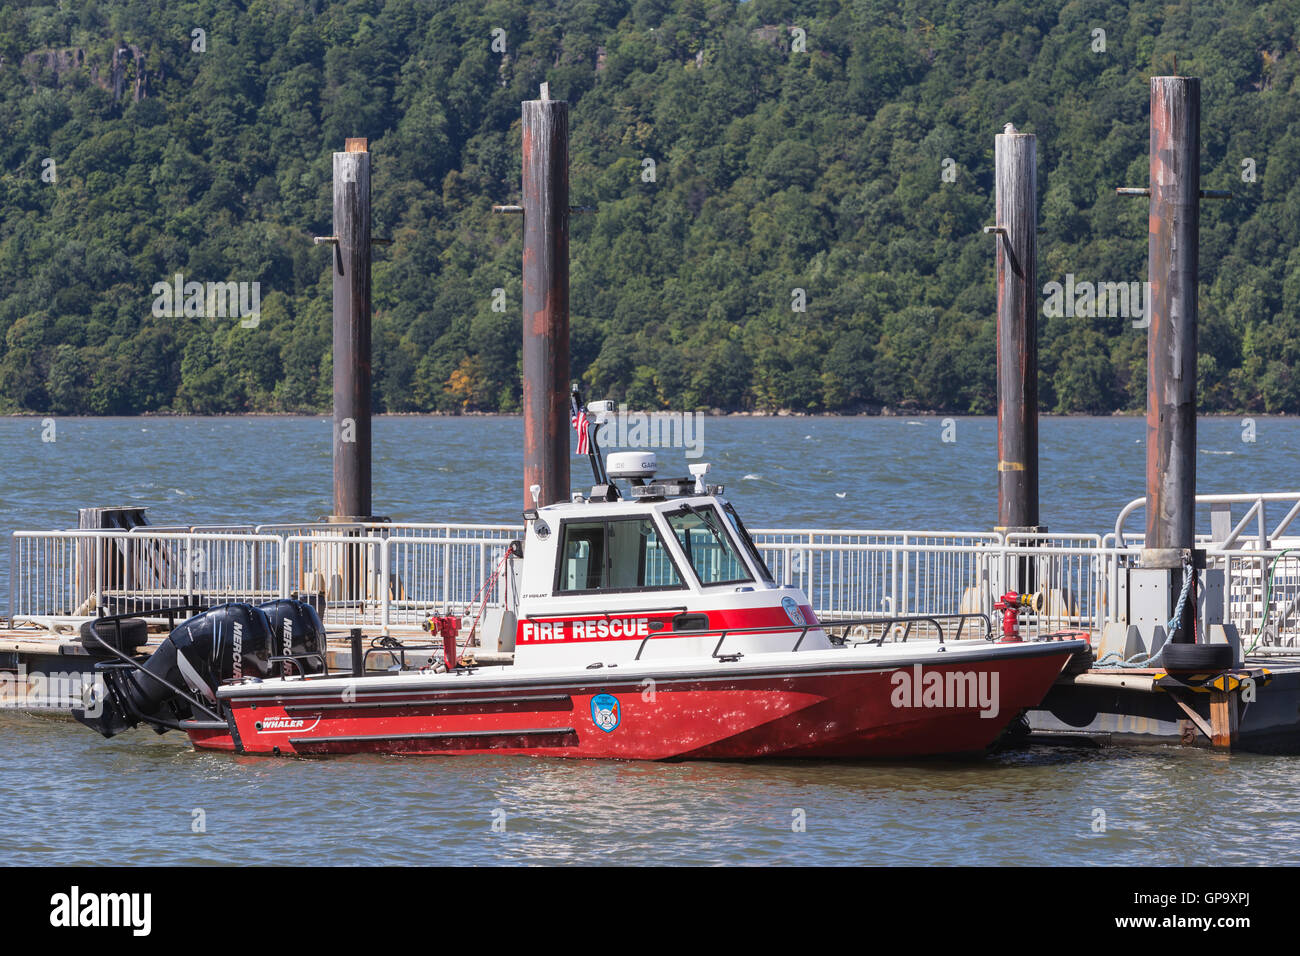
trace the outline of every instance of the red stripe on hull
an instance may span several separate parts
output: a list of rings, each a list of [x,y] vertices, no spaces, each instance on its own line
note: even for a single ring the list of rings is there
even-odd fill
[[[996,673],[998,692],[996,716],[982,716],[977,701],[963,706],[918,706],[911,698],[899,707],[894,676],[900,669],[850,672],[664,680],[650,694],[639,682],[573,685],[567,689],[526,690],[502,686],[466,691],[416,689],[395,699],[357,689],[357,700],[343,703],[336,697],[235,698],[231,700],[242,752],[269,754],[377,753],[447,755],[485,752],[556,757],[635,759],[739,759],[763,757],[890,758],[978,751],[990,745],[1021,710],[1039,704],[1071,653],[1063,651],[925,667],[924,674],[985,673],[988,687]],[[618,700],[618,725],[608,733],[593,719],[592,698],[607,693]],[[229,734],[191,732],[196,748],[234,750]]]
[[[550,646],[575,643],[592,643],[650,638],[654,640],[697,636],[725,630],[748,628],[792,627],[796,634],[803,625],[794,624],[783,608],[762,606],[749,608],[698,610],[689,613],[705,615],[709,625],[702,631],[675,631],[671,629],[676,612],[648,612],[641,614],[585,614],[542,616],[517,622],[516,644]],[[601,636],[575,635],[574,628],[577,623],[609,626],[617,624],[618,633]],[[811,605],[804,605],[799,607],[807,626],[816,627],[819,622]],[[650,625],[658,625],[666,630],[653,630]],[[553,628],[539,633],[538,627]]]

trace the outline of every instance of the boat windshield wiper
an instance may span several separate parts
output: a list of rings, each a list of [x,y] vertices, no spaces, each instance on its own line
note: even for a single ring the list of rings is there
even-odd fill
[[[699,508],[683,501],[682,507],[688,512],[699,518],[719,540],[726,541],[726,536],[716,521],[716,513],[712,507]]]

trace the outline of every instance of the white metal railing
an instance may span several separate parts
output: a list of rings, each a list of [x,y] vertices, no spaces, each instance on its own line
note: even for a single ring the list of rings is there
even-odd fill
[[[979,613],[993,615],[997,598],[1008,590],[1036,594],[1034,605],[1019,614],[1021,630],[1029,637],[1065,630],[1098,630],[1106,619],[1114,557],[1100,546],[1099,536],[1055,536],[1055,541],[1043,536],[1019,535],[1009,543],[988,540],[962,545],[915,543],[812,544],[792,541],[758,544],[778,583],[802,588],[820,617],[828,620],[873,615],[898,615]]]
[[[778,584],[803,589],[817,614],[827,620],[877,615],[946,614],[981,611],[990,606],[998,548],[994,542],[965,546],[928,544],[862,543],[812,543],[794,540],[780,542],[758,541],[759,550]]]
[[[470,606],[522,529],[510,525],[394,524],[355,526],[310,523],[258,527],[257,532],[130,530],[19,531],[11,539],[8,612],[11,621],[40,623],[193,603],[259,602],[295,594],[323,601],[325,623],[334,628],[415,629],[431,611]],[[777,582],[804,590],[819,617],[829,620],[851,617],[975,613],[997,617],[993,605],[1004,591],[1033,593],[1035,606],[1020,613],[1021,627],[1031,636],[1063,630],[1099,630],[1107,621],[1123,619],[1124,569],[1136,565],[1141,550],[1124,535],[1125,546],[1116,548],[1114,535],[1018,534],[764,529],[753,535]],[[1207,548],[1208,571],[1222,574],[1224,620],[1236,625],[1248,645],[1300,648],[1300,549]],[[488,606],[500,606],[507,599],[501,579],[486,594]]]
[[[269,600],[281,594],[279,538],[251,534],[77,530],[56,532],[14,532],[11,548],[9,609],[11,620],[59,617],[89,617],[111,606],[127,612],[138,607],[185,604],[197,593],[210,603]]]
[[[1300,553],[1285,549],[1265,551],[1219,549],[1207,552],[1207,568],[1223,572],[1223,619],[1235,625],[1246,646],[1300,648]]]
[[[496,607],[505,603],[505,591],[502,577],[489,581],[500,565],[511,538],[430,538],[403,537],[389,539],[387,578],[390,582],[388,626],[417,626],[433,608],[487,601],[487,606]]]
[[[778,583],[803,589],[819,616],[828,619],[887,614],[978,612],[985,603],[988,579],[985,550],[1002,542],[1002,534],[991,532],[817,529],[756,529],[751,535]]]
[[[327,623],[334,627],[370,626],[417,629],[429,611],[484,600],[479,590],[499,564],[516,528],[485,525],[475,537],[473,526],[426,526],[400,529],[411,534],[378,536],[363,528],[350,535],[344,527],[321,525],[319,533],[279,534],[87,530],[13,533],[11,541],[8,617],[14,623],[86,618],[101,613],[133,613],[148,608],[241,601],[257,603],[295,594],[322,600]],[[489,606],[502,603],[500,583],[485,595]]]
[[[1050,541],[1037,542],[1028,540],[1006,546],[1001,552],[1003,585],[1010,591],[1032,595],[1032,605],[1018,615],[1022,633],[1030,638],[1063,631],[1097,631],[1105,623],[1112,608],[1114,554],[1102,548],[1094,535],[1094,539],[1061,544]]]
[[[284,578],[299,594],[322,595],[329,624],[340,627],[379,626],[382,630],[419,628],[427,615],[436,610],[486,601],[488,606],[500,606],[504,595],[499,579],[484,594],[482,590],[500,564],[511,538],[388,537],[311,534],[284,537]]]
[[[1195,498],[1196,505],[1210,507],[1212,529],[1210,533],[1197,533],[1196,540],[1198,546],[1210,546],[1223,549],[1234,548],[1254,548],[1264,552],[1289,528],[1300,514],[1300,492],[1279,492],[1275,493],[1212,494],[1198,494]],[[1124,527],[1132,515],[1146,507],[1146,497],[1140,497],[1128,502],[1118,513],[1114,528],[1114,540],[1126,540],[1141,544],[1144,535],[1125,532]],[[1270,528],[1267,517],[1269,503],[1286,509],[1282,517]],[[1232,511],[1234,505],[1247,505],[1244,515],[1233,526]],[[1216,513],[1221,516],[1222,524],[1218,529],[1214,527]],[[1255,527],[1253,538],[1246,536],[1246,531],[1253,523]]]
[[[1003,535],[997,532],[870,530],[815,529],[758,529],[750,532],[756,544],[807,544],[811,545],[870,544],[892,544],[899,545],[918,544],[961,547],[1003,542]]]
[[[395,535],[403,537],[429,537],[512,540],[522,537],[524,530],[523,526],[500,524],[420,523],[408,522],[359,522],[335,523],[323,522],[300,522],[256,525],[252,530],[257,533],[282,535],[362,533],[383,537]]]

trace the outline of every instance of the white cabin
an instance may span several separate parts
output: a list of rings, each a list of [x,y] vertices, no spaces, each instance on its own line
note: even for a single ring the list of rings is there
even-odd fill
[[[701,481],[647,482],[639,475],[631,497],[615,497],[610,485],[596,485],[592,495],[527,512],[523,554],[515,569],[515,666],[524,667],[608,666],[631,661],[821,650],[832,647],[802,590],[777,584],[732,505]]]

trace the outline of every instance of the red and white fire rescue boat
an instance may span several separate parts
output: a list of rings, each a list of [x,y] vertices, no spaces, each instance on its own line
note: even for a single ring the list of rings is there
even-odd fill
[[[703,480],[708,466],[693,465],[694,479],[656,479],[654,455],[623,453],[603,462],[593,454],[598,482],[590,495],[528,511],[523,540],[513,543],[503,565],[505,600],[499,632],[479,635],[505,664],[484,665],[450,639],[436,669],[334,675],[324,671],[324,633],[314,608],[296,601],[223,605],[184,623],[143,666],[120,661],[105,668],[103,693],[77,717],[109,736],[137,723],[187,732],[196,747],[250,754],[499,754],[626,759],[795,758],[892,758],[982,751],[1025,709],[1039,704],[1071,655],[1086,648],[1085,641],[995,643],[987,625],[965,638],[895,640],[904,619],[819,622],[805,593],[776,582],[732,505]]]

